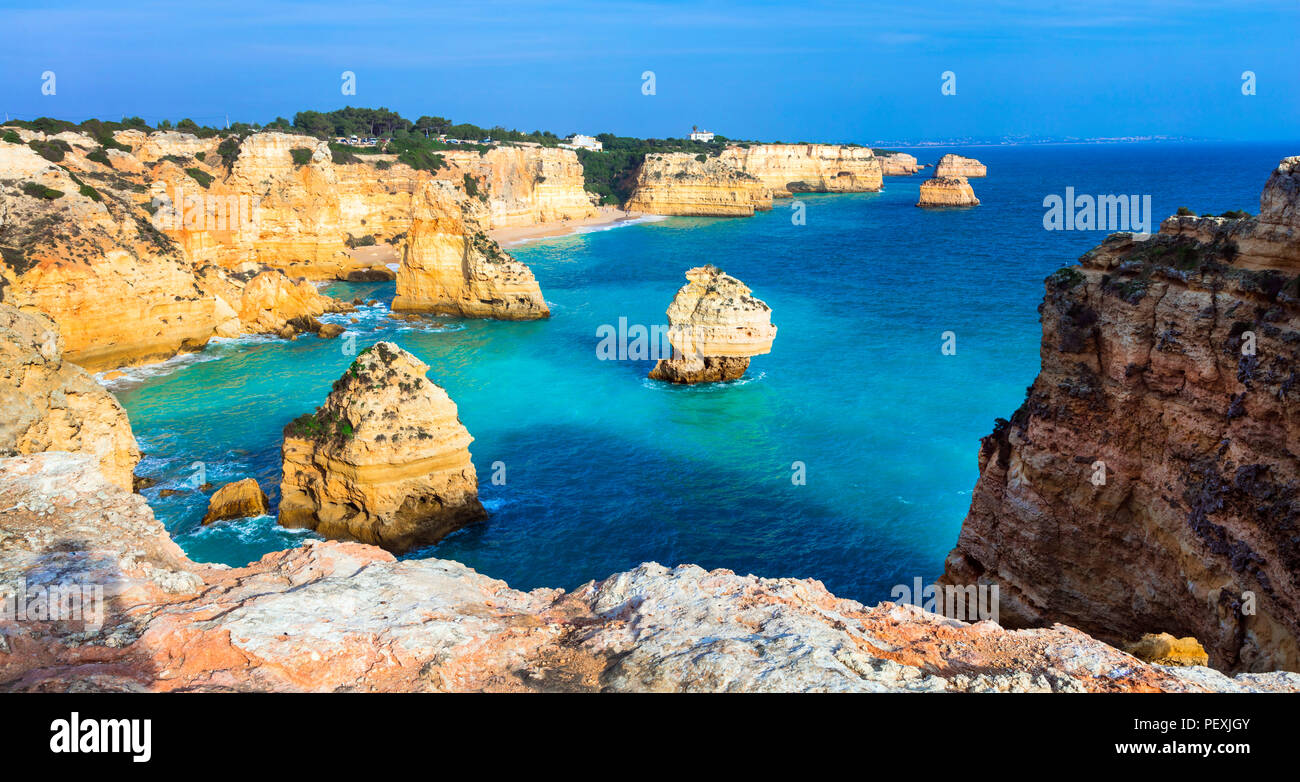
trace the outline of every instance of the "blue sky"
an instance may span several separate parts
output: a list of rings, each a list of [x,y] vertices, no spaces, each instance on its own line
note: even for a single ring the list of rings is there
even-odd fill
[[[1289,140],[1300,136],[1300,1],[1085,2],[668,2],[394,2],[378,8],[359,3],[192,2],[138,3],[17,3],[0,0],[0,110],[17,117],[180,119],[265,121],[304,109],[328,110],[346,105],[386,106],[412,118],[425,113],[490,126],[654,136],[683,135],[695,124],[734,137],[785,140],[855,141],[1067,136],[1178,135],[1239,140]],[[357,75],[357,95],[342,96],[340,74],[347,69]],[[1241,95],[1241,73],[1255,71],[1257,95]],[[957,95],[941,95],[942,72],[955,72]],[[56,95],[41,95],[41,74],[55,72]],[[656,95],[642,95],[642,72],[655,72]]]

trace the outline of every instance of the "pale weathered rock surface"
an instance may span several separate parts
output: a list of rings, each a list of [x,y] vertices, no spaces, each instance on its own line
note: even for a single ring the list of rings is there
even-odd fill
[[[458,528],[487,517],[477,497],[476,475],[468,448],[472,438],[458,418],[456,405],[442,389],[426,378],[428,366],[392,343],[382,341],[361,352],[319,409],[286,425],[283,447],[283,473],[279,519],[284,526],[310,528],[327,537],[371,543],[399,553],[434,542]]]
[[[1198,638],[1216,669],[1245,671],[1300,670],[1300,460],[1296,457],[1300,431],[1300,292],[1285,260],[1300,249],[1300,234],[1282,229],[1295,207],[1294,158],[1285,160],[1266,188],[1267,216],[1259,219],[1172,218],[1147,240],[1119,233],[1048,279],[1042,315],[1042,368],[1021,408],[982,442],[980,474],[957,546],[948,557],[945,579],[961,584],[996,583],[1001,586],[1001,619],[1012,626],[1064,622],[1116,644],[1157,631]],[[1256,268],[1266,258],[1280,259],[1281,269]],[[1278,246],[1264,247],[1262,236],[1279,237]],[[1254,241],[1250,254],[1243,251],[1242,236]]]
[[[963,177],[968,178],[986,176],[986,166],[976,159],[953,154],[946,154],[936,164],[933,177]]]
[[[882,189],[882,166],[870,148],[827,144],[754,144],[756,145],[726,147],[718,157],[721,161],[758,178],[771,190],[773,197],[788,197],[797,192],[872,192]]]
[[[647,155],[638,172],[634,190],[624,208],[629,211],[653,214],[691,216],[752,216],[756,210],[772,209],[772,191],[761,179],[738,169],[730,162],[714,157],[684,153],[653,153]]]
[[[133,471],[141,456],[128,420],[120,404],[83,369],[63,359],[60,336],[52,320],[38,313],[24,313],[6,305],[0,305],[0,455],[28,454],[47,451],[67,451],[92,455],[104,475],[113,483],[129,491],[133,481]],[[0,507],[0,526],[6,513]]]
[[[965,177],[942,177],[936,176],[923,182],[920,187],[920,196],[917,207],[958,207],[979,205],[980,201],[976,197],[971,186]]]
[[[208,508],[201,522],[204,525],[223,520],[261,516],[268,512],[268,500],[255,478],[247,478],[223,486],[215,492],[209,500]]]
[[[881,153],[876,156],[882,167],[883,176],[911,176],[921,169],[916,158],[912,154],[893,152],[891,153]]]
[[[771,322],[771,310],[767,304],[751,295],[751,290],[739,280],[712,266],[689,269],[686,274],[688,282],[677,293],[667,311],[669,323],[668,337],[674,349],[674,357],[659,360],[649,377],[677,383],[717,382],[739,378],[746,372],[751,356],[769,353],[777,329]]]
[[[434,559],[398,561],[379,548],[354,543],[320,542],[266,556],[244,568],[205,566],[187,560],[140,498],[108,483],[87,455],[50,453],[0,460],[0,508],[10,509],[0,533],[0,583],[34,586],[65,582],[101,586],[103,614],[88,625],[83,619],[0,621],[0,690],[13,691],[834,691],[1300,691],[1300,675],[1246,674],[1232,678],[1208,668],[1165,668],[1144,663],[1068,627],[1010,632],[988,621],[971,625],[889,602],[872,607],[834,597],[816,580],[758,578],[686,565],[671,569],[651,563],[575,589],[519,591],[455,562]]]
[[[453,181],[463,182],[465,173],[475,178],[488,208],[486,227],[494,229],[568,220],[578,220],[596,216],[599,212],[585,186],[583,168],[574,150],[523,144],[494,146],[484,154],[473,151],[450,151],[443,153],[450,166],[446,175]]]

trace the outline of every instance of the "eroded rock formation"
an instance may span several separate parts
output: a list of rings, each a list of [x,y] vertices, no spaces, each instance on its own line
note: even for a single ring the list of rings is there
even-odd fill
[[[754,577],[686,565],[670,569],[651,563],[574,589],[517,590],[451,560],[397,560],[381,549],[361,544],[311,541],[302,548],[272,553],[242,569],[203,565],[186,559],[141,498],[108,483],[88,456],[50,453],[0,460],[0,507],[15,508],[0,531],[0,584],[72,582],[102,586],[101,612],[83,620],[0,622],[0,690],[9,691],[746,691],[1106,691],[1300,691],[1300,674],[1225,675],[1208,668],[1151,666],[1068,627],[1010,632],[990,622],[968,624],[888,602],[872,607],[833,596],[818,581]]]
[[[717,382],[738,379],[747,370],[751,356],[769,353],[777,329],[771,322],[771,310],[766,303],[752,296],[750,289],[737,279],[712,266],[692,268],[686,272],[688,283],[680,288],[667,310],[669,325],[668,337],[674,349],[674,357],[659,360],[649,377],[676,383]]]
[[[523,320],[549,317],[549,309],[530,270],[507,253],[485,232],[481,218],[482,206],[476,199],[460,195],[448,182],[432,181],[424,184],[417,200],[404,254],[397,277],[397,294],[392,305],[394,312],[426,312],[459,316]]]
[[[380,342],[362,352],[339,380],[321,407],[285,426],[283,449],[283,476],[278,520],[285,526],[310,528],[327,537],[366,542],[399,552],[435,542],[450,532],[487,516],[477,497],[476,475],[468,448],[472,438],[458,419],[456,405],[442,389],[426,378],[428,366],[392,343]]]
[[[986,176],[986,166],[978,160],[954,154],[945,154],[935,166],[934,177],[964,177],[968,178]]]
[[[501,151],[484,166],[482,200],[465,197],[465,182],[431,184],[436,175],[387,159],[335,164],[328,143],[304,136],[264,131],[242,139],[200,138],[183,133],[122,131],[114,139],[132,150],[103,149],[98,141],[80,133],[44,134],[15,128],[20,144],[0,142],[0,302],[49,314],[60,327],[69,359],[94,370],[149,362],[200,349],[213,337],[246,333],[240,314],[243,283],[268,269],[284,271],[290,279],[391,278],[395,272],[355,251],[357,246],[390,246],[416,264],[443,264],[442,255],[408,251],[412,233],[428,247],[430,213],[460,214],[436,230],[462,229],[464,271],[454,285],[440,275],[436,286],[412,276],[412,308],[476,317],[544,317],[545,305],[530,272],[485,238],[493,209],[507,222],[587,214],[592,205],[574,204],[572,162],[558,150]],[[47,144],[64,144],[49,161],[26,143]],[[268,331],[264,317],[247,320],[253,332]],[[548,187],[548,171],[558,179]]]
[[[974,206],[980,203],[968,181],[963,177],[936,176],[923,182],[920,187],[920,196],[917,207],[953,207]]]
[[[1197,638],[1214,666],[1227,670],[1300,670],[1300,497],[1298,491],[1300,423],[1300,295],[1293,260],[1300,249],[1298,158],[1287,158],[1268,180],[1258,219],[1172,218],[1144,242],[1129,234],[1113,234],[1073,266],[1049,276],[1042,306],[1042,368],[1021,408],[982,442],[979,477],[959,541],[947,560],[945,579],[953,583],[1000,583],[1003,620],[1016,626],[1064,622],[1114,643],[1158,631]]]
[[[870,148],[827,144],[757,144],[743,147],[737,146],[728,147],[718,156],[721,161],[758,178],[771,190],[773,197],[788,197],[797,192],[872,192],[882,189],[882,166]]]
[[[881,153],[876,156],[882,167],[883,176],[911,176],[920,170],[916,156],[904,153],[894,152],[890,153]]]
[[[488,210],[486,221],[488,228],[517,227],[564,220],[577,220],[596,216],[599,212],[585,186],[583,168],[574,150],[527,144],[494,147],[483,154],[473,151],[450,151],[443,154],[450,165],[448,175],[455,181],[463,181],[464,173],[473,177],[481,188]]]
[[[223,486],[215,492],[209,500],[208,508],[201,522],[205,525],[222,520],[254,517],[266,514],[268,510],[268,500],[255,478],[247,478]]]
[[[666,215],[695,216],[752,216],[756,210],[772,209],[772,191],[757,177],[740,170],[731,163],[720,158],[684,153],[654,153],[647,155],[638,172],[633,193],[624,207],[629,211]]]
[[[141,456],[125,413],[115,398],[83,369],[63,359],[61,339],[55,325],[44,314],[23,312],[0,304],[0,455],[28,454],[49,451],[65,451],[90,455],[108,480],[128,491],[132,489],[133,471]],[[0,518],[9,512],[0,508]]]

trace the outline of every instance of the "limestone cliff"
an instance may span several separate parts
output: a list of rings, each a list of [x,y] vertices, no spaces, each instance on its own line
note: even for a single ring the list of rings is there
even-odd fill
[[[483,154],[470,151],[450,151],[443,154],[450,165],[449,174],[454,180],[463,182],[464,174],[471,176],[485,199],[488,209],[486,224],[488,228],[528,226],[541,223],[589,218],[599,213],[585,187],[583,168],[574,150],[519,143],[494,147]]]
[[[483,206],[477,199],[465,196],[447,182],[431,181],[423,184],[418,194],[402,260],[397,276],[396,295],[392,307],[394,311],[427,312],[459,316],[523,320],[549,317],[549,311],[538,285],[530,270],[501,249],[486,233],[483,220]]]
[[[568,150],[501,151],[489,167],[503,182],[498,200],[469,211],[464,193],[445,182],[431,188],[432,173],[385,160],[335,164],[328,144],[310,137],[269,131],[240,137],[202,139],[184,133],[121,131],[114,138],[132,151],[105,150],[89,136],[66,132],[55,137],[15,128],[20,144],[0,142],[0,301],[51,316],[59,326],[69,359],[94,370],[155,361],[202,348],[211,337],[243,333],[241,290],[245,282],[266,269],[281,270],[294,279],[391,278],[392,272],[349,251],[358,244],[391,244],[402,254],[412,233],[423,233],[423,247],[409,254],[414,267],[446,260],[428,250],[430,213],[472,213],[442,227],[467,231],[461,237],[441,236],[432,243],[462,240],[465,269],[454,286],[420,272],[411,275],[411,307],[472,317],[540,318],[547,310],[530,272],[482,237],[498,202],[504,220],[546,219],[587,213],[574,196],[575,174]],[[262,318],[252,317],[252,331],[268,331]],[[26,142],[42,147],[50,160]]]
[[[745,373],[752,356],[769,353],[777,328],[771,324],[771,309],[764,302],[750,295],[750,289],[737,279],[712,266],[694,268],[686,272],[688,283],[679,290],[668,308],[669,339],[674,349],[674,357],[659,360],[649,376],[656,379],[679,383],[717,382],[737,379]]]
[[[986,166],[977,160],[954,154],[945,154],[935,166],[934,177],[986,177]]]
[[[633,192],[625,206],[626,210],[653,214],[691,216],[752,216],[756,210],[772,209],[772,191],[757,177],[739,170],[730,163],[719,158],[692,155],[688,153],[654,153],[647,155],[638,171]]]
[[[1048,277],[1042,312],[1042,368],[1021,408],[982,442],[979,478],[958,543],[947,560],[945,580],[1001,584],[1002,617],[1021,626],[1061,621],[1116,643],[1162,632],[1199,639],[1214,666],[1227,670],[1300,670],[1300,448],[1300,298],[1294,261],[1300,248],[1298,158],[1287,158],[1268,180],[1258,219],[1172,218],[1145,241],[1129,234],[1113,234],[1073,266]]]
[[[920,197],[916,207],[950,207],[973,206],[980,203],[968,181],[963,177],[942,177],[936,176],[923,182],[920,187]]]
[[[772,191],[773,197],[788,197],[795,192],[872,192],[882,189],[882,166],[870,148],[827,144],[756,144],[744,147],[734,146],[726,148],[718,157],[721,161],[757,178]]]
[[[241,569],[202,565],[185,557],[141,498],[107,482],[87,456],[50,453],[0,459],[0,507],[12,508],[0,530],[0,583],[15,584],[21,579],[101,585],[103,598],[90,620],[0,622],[0,691],[602,691],[1109,692],[1300,691],[1300,675],[1245,674],[1230,678],[1209,668],[1152,666],[1068,627],[1010,632],[989,621],[971,625],[889,602],[872,607],[831,595],[819,581],[745,576],[687,565],[670,568],[651,563],[575,588],[520,591],[456,562],[436,559],[397,561],[382,549],[354,543],[320,542],[271,554]]]
[[[472,438],[458,419],[456,406],[445,391],[426,378],[427,365],[392,343],[380,342],[362,352],[339,380],[321,407],[286,426],[283,447],[283,474],[279,520],[284,526],[312,528],[327,537],[361,541],[399,552],[435,542],[450,532],[487,516],[477,498],[476,474],[468,448]]]
[[[61,342],[57,329],[48,318],[37,313],[24,313],[0,304],[0,411],[0,455],[28,454],[49,451],[64,451],[88,454],[108,480],[128,491],[132,489],[133,471],[141,456],[125,413],[114,397],[83,369],[63,359]]]

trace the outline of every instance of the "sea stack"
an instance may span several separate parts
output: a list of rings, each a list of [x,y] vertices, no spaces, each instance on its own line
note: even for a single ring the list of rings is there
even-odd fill
[[[739,280],[710,265],[691,269],[686,272],[688,283],[680,288],[667,310],[669,325],[668,337],[674,348],[674,357],[658,361],[649,378],[685,384],[734,380],[744,375],[752,356],[769,353],[777,330],[771,322],[771,309],[766,303],[750,295],[750,289]]]
[[[979,205],[980,201],[976,197],[971,186],[965,177],[936,176],[920,184],[920,198],[916,206],[921,207],[959,207]]]
[[[380,342],[362,352],[338,381],[320,408],[291,422],[284,431],[280,524],[290,527],[308,527],[327,537],[370,543],[398,553],[435,542],[456,529],[487,517],[477,495],[476,474],[468,448],[472,438],[458,418],[457,407],[444,390],[426,378],[427,364],[390,342]]]
[[[201,523],[205,525],[223,520],[255,517],[268,513],[268,500],[255,478],[247,478],[242,480],[224,485],[210,498],[208,508]]]
[[[954,154],[947,154],[942,157],[936,165],[934,173],[934,177],[986,177],[986,166],[976,159],[969,158]]]
[[[470,318],[490,318],[508,320],[529,320],[549,317],[549,311],[536,280],[528,267],[507,254],[487,233],[487,211],[481,200],[461,194],[450,182],[425,181],[414,198],[412,219],[396,281],[396,297],[392,305],[393,311],[424,312]]]

